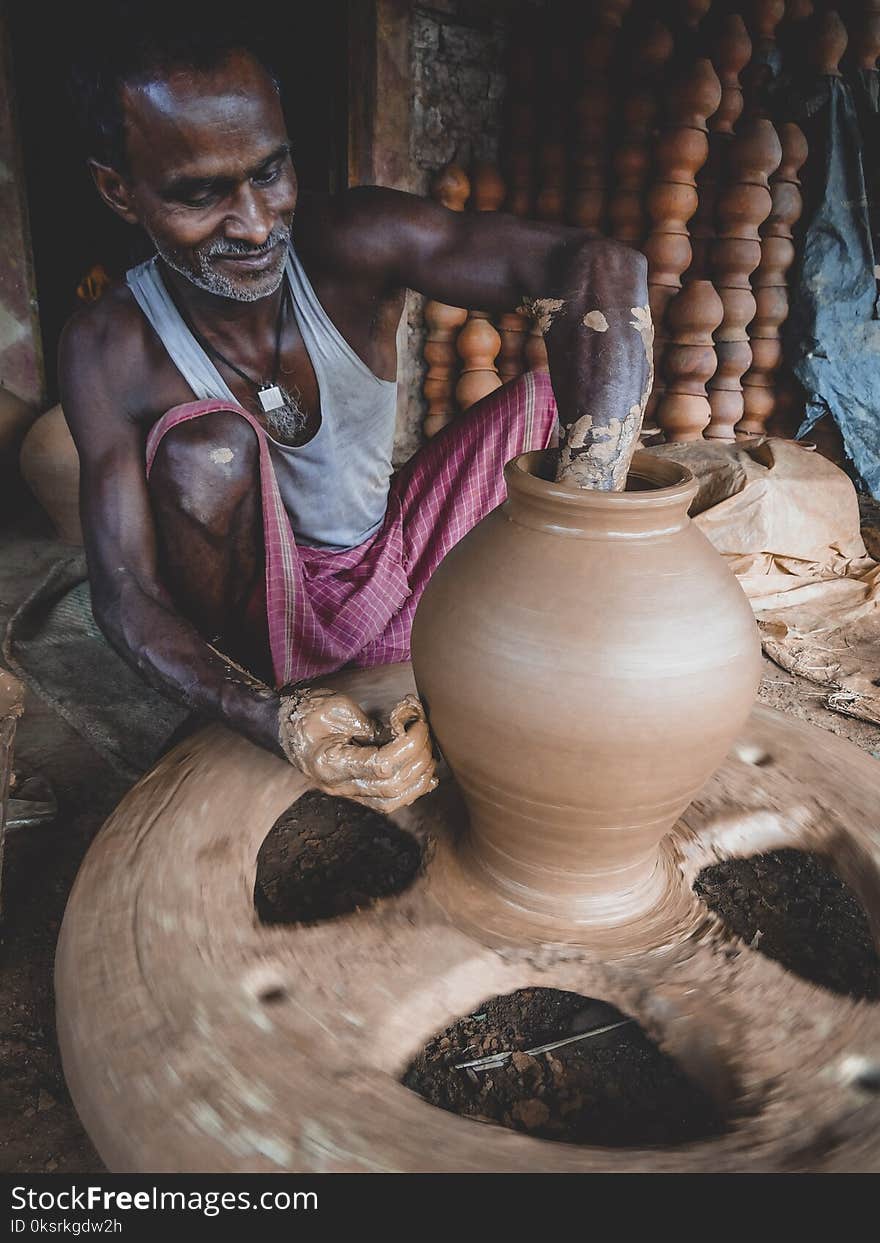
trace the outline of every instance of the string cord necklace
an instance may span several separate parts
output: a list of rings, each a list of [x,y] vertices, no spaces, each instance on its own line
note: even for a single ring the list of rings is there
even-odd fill
[[[292,393],[278,384],[281,353],[281,344],[285,315],[290,299],[290,287],[285,281],[276,321],[274,356],[271,380],[262,383],[249,375],[228,358],[199,332],[188,317],[183,316],[188,328],[200,346],[235,373],[255,391],[269,428],[279,439],[289,444],[295,443],[304,429],[307,417],[300,403],[302,395],[297,385]]]

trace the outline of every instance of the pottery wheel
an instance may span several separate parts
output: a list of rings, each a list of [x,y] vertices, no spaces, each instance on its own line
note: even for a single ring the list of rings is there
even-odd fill
[[[757,706],[723,766],[684,816],[663,850],[669,893],[653,926],[598,936],[536,924],[483,891],[460,861],[460,807],[451,780],[393,820],[426,841],[424,870],[406,891],[360,912],[306,926],[262,925],[253,898],[258,850],[276,820],[308,787],[296,770],[218,726],[180,743],[126,796],[93,843],[72,892],[59,941],[55,984],[64,1070],[81,1120],[110,1170],[138,1172],[516,1171],[867,1171],[880,1164],[880,1006],[831,994],[798,978],[731,935],[690,890],[700,868],[722,859],[793,846],[823,853],[865,906],[875,939],[880,931],[880,840],[876,762],[830,734]],[[605,1149],[541,1140],[435,1109],[398,1082],[409,1061],[429,1038],[491,996],[535,986],[568,990],[610,1003],[629,1015],[724,1107],[729,1127],[718,1137],[678,1147]],[[368,708],[388,707],[412,686],[409,665],[335,678]]]

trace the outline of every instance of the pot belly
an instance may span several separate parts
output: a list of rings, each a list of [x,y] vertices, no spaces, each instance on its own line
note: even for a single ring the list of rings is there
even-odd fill
[[[660,840],[722,760],[752,704],[759,675],[759,644],[750,606],[733,576],[702,534],[689,525],[666,537],[613,541],[567,538],[513,524],[500,509],[483,522],[447,558],[426,590],[413,627],[413,665],[435,736],[464,794],[471,817],[470,851],[477,865],[514,900],[538,910],[568,906],[573,917],[613,922],[625,907],[649,900]]]

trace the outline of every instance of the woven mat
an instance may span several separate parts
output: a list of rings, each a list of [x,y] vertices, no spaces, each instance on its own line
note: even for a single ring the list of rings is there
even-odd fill
[[[133,781],[148,769],[165,747],[169,738],[187,719],[189,713],[150,688],[115,653],[97,627],[93,616],[84,554],[79,553],[56,562],[47,576],[17,611],[8,626],[3,653],[11,669],[83,737],[123,776]]]

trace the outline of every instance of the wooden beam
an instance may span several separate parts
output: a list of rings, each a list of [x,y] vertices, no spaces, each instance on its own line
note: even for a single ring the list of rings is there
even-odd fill
[[[348,60],[349,66],[348,185],[373,184],[408,190],[413,188],[414,181],[410,149],[410,121],[412,90],[411,52],[411,0],[348,0]]]

